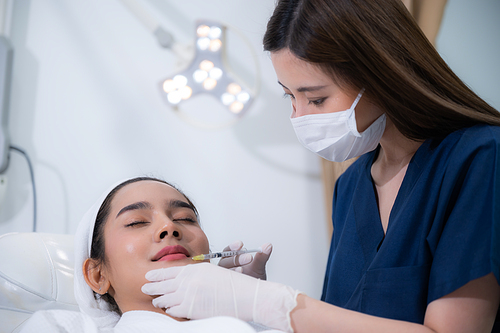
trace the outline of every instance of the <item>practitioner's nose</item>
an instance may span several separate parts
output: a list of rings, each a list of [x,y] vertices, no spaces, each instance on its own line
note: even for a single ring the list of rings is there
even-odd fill
[[[292,112],[290,118],[295,118],[297,117],[297,113],[295,104],[292,100],[291,106]]]
[[[308,106],[306,102],[301,99],[296,99],[298,100],[292,100],[292,112],[290,118],[297,118],[311,113],[310,106]]]

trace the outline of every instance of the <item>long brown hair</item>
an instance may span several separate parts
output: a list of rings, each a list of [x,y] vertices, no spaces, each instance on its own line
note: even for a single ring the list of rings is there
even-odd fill
[[[480,98],[455,75],[425,36],[401,0],[279,0],[268,24],[264,39],[264,50],[274,52],[287,48],[299,58],[319,66],[339,85],[366,89],[365,93],[384,110],[402,134],[411,139],[420,140],[443,137],[458,129],[481,123],[500,125],[500,113]]]

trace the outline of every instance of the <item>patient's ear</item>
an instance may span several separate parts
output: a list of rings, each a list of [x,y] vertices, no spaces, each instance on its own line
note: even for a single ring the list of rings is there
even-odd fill
[[[91,288],[95,292],[101,295],[107,293],[110,287],[110,282],[105,273],[102,263],[98,263],[95,259],[87,258],[83,264],[82,270],[83,272],[84,278],[86,282]]]

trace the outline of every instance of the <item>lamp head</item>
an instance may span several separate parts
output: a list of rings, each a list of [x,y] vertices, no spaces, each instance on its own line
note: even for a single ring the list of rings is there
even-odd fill
[[[226,28],[219,23],[213,21],[203,20],[197,21],[195,49],[195,54],[193,60],[187,68],[176,74],[164,80],[161,84],[162,93],[168,103],[174,107],[194,97],[199,94],[209,94],[215,97],[225,108],[229,112],[236,116],[242,115],[249,107],[253,98],[253,94],[249,89],[245,88],[244,84],[233,75],[224,63],[225,48],[226,40],[225,36],[226,32]]]

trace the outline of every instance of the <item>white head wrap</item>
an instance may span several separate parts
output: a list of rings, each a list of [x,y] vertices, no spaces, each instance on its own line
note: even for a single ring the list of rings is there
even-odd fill
[[[84,279],[82,268],[86,259],[90,258],[90,254],[94,227],[98,211],[106,197],[115,187],[124,181],[117,183],[104,192],[94,205],[89,209],[82,219],[77,229],[75,236],[75,251],[74,290],[76,299],[81,311],[93,318],[99,328],[105,328],[114,327],[120,318],[118,314],[110,309],[109,305],[105,300],[95,298],[93,291]]]

